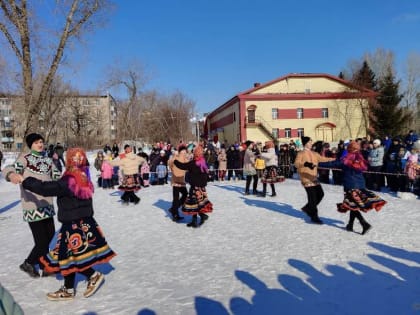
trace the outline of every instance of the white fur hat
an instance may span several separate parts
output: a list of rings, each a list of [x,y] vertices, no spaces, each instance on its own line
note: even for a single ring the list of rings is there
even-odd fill
[[[373,144],[378,146],[381,145],[381,140],[379,139],[375,139],[373,142]]]

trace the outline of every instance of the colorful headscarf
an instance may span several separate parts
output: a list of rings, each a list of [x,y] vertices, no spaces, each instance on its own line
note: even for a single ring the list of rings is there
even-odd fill
[[[200,168],[202,172],[208,172],[208,167],[203,155],[203,148],[201,144],[198,144],[195,148],[193,152],[195,163]]]
[[[66,176],[70,177],[69,178],[68,182],[70,190],[74,193],[77,198],[84,199],[88,199],[92,197],[94,189],[93,185],[90,179],[87,157],[85,151],[81,148],[71,148],[67,150],[66,157],[66,170],[62,177]]]

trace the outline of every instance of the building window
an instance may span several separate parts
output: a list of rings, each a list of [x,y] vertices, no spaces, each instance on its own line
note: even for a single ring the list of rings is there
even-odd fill
[[[298,119],[302,119],[304,118],[303,115],[303,108],[297,108],[297,117]]]
[[[299,138],[304,136],[304,128],[298,128],[297,131],[297,135]]]
[[[273,128],[272,131],[272,135],[274,139],[278,139],[279,137],[278,129],[277,128]]]
[[[272,120],[277,120],[278,118],[278,112],[277,108],[272,108]]]
[[[285,128],[285,138],[291,138],[291,128]]]
[[[90,104],[89,99],[82,99],[82,105],[85,106],[89,106]]]
[[[328,118],[328,108],[322,108],[322,118]]]

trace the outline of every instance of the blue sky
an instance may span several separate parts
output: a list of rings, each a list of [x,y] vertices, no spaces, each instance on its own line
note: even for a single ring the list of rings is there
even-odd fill
[[[82,90],[94,90],[105,73],[104,69],[118,60],[123,63],[129,63],[135,60],[141,62],[152,75],[145,89],[156,89],[164,93],[172,93],[178,89],[195,101],[198,113],[210,112],[235,95],[252,87],[254,82],[263,83],[293,72],[326,73],[337,75],[352,60],[361,58],[366,52],[373,53],[378,47],[395,52],[397,71],[401,68],[410,52],[420,53],[420,0],[385,1],[369,0],[362,1],[304,0],[299,1],[285,0],[168,0],[138,1],[118,0],[106,26],[89,35],[83,48],[72,53],[81,66],[80,72],[69,79]]]

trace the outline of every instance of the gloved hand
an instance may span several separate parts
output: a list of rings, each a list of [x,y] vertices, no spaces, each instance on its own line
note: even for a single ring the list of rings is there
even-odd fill
[[[314,167],[316,166],[312,163],[310,162],[306,162],[305,161],[304,166],[309,168],[312,169],[316,168]]]

